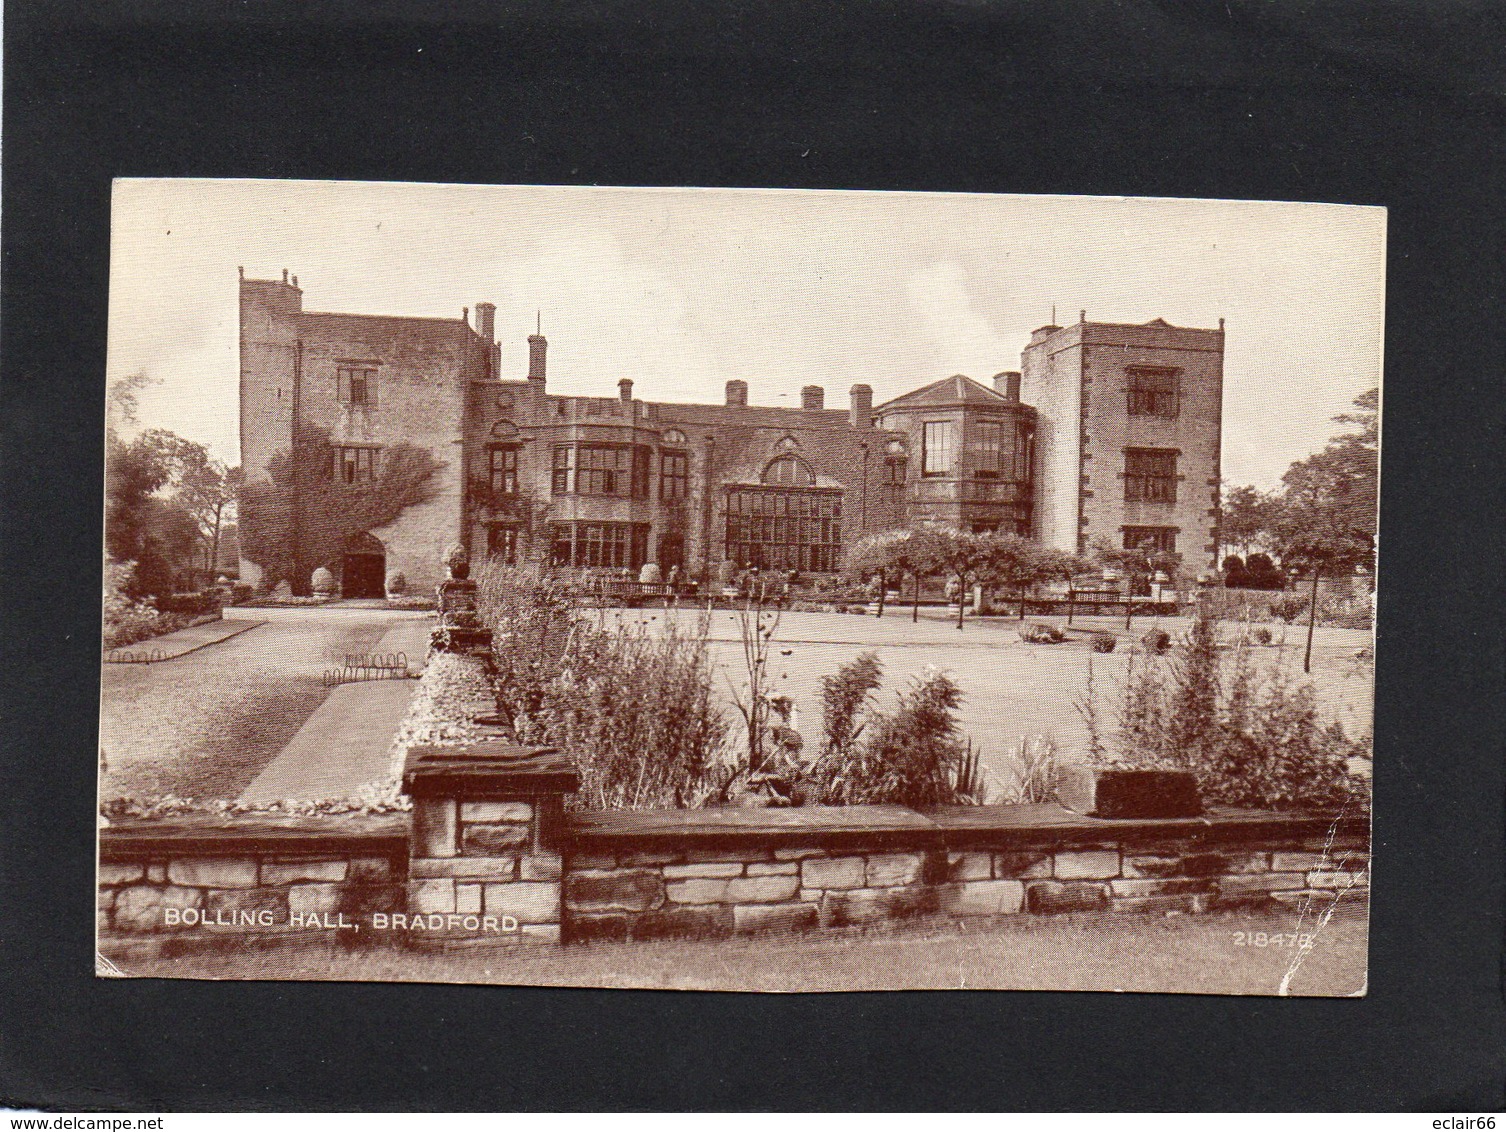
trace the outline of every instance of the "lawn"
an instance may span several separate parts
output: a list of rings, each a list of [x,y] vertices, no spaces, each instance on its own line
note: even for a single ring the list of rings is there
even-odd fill
[[[1085,699],[1090,658],[1099,695],[1100,727],[1110,732],[1115,727],[1120,685],[1140,636],[1155,624],[1176,636],[1187,629],[1186,618],[1137,618],[1132,633],[1124,637],[1122,618],[1074,618],[1074,626],[1086,630],[1061,645],[1032,645],[1019,640],[1019,623],[1011,618],[970,619],[961,631],[938,609],[922,610],[919,623],[912,623],[909,608],[890,607],[883,618],[850,614],[782,613],[770,658],[773,683],[797,702],[802,734],[808,744],[819,740],[821,679],[864,650],[876,651],[886,670],[885,701],[929,666],[949,672],[966,694],[960,717],[963,728],[981,748],[983,764],[997,791],[1013,782],[1009,752],[1025,737],[1047,736],[1067,760],[1085,759],[1089,748],[1087,727],[1077,705]],[[1312,677],[1301,674],[1302,627],[1272,626],[1276,644],[1252,649],[1250,655],[1263,673],[1282,671],[1297,680],[1312,679],[1325,714],[1342,722],[1351,735],[1369,734],[1373,710],[1373,664],[1355,660],[1356,651],[1373,643],[1368,631],[1318,629]],[[746,683],[737,614],[719,610],[712,615],[711,630],[719,690],[730,706],[732,690]],[[605,616],[654,626],[677,617],[683,625],[696,614],[691,610],[612,611]],[[1114,654],[1093,654],[1087,643],[1089,629],[1111,630],[1122,636]],[[1063,625],[1066,618],[1029,618]],[[1237,626],[1224,626],[1227,637]]]
[[[1284,977],[1292,971],[1286,993],[1303,996],[1348,996],[1363,993],[1366,977],[1366,907],[1360,902],[1317,927],[1291,913],[1224,913],[1199,916],[1016,916],[978,924],[925,922],[865,931],[853,929],[819,935],[513,947],[443,954],[386,948],[348,951],[329,945],[307,944],[152,959],[121,957],[113,961],[129,976],[178,978],[434,982],[661,989],[790,992],[923,989],[1024,989],[1278,995]],[[1288,933],[1314,932],[1311,947],[1291,946]]]

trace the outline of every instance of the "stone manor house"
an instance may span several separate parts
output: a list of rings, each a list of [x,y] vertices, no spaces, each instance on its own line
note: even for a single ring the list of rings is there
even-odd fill
[[[279,280],[240,280],[240,428],[246,482],[267,482],[274,457],[288,455],[297,436],[318,435],[329,450],[307,466],[353,494],[380,480],[384,452],[401,443],[424,448],[438,463],[431,496],[378,529],[353,533],[329,568],[346,596],[380,596],[387,576],[401,571],[414,589],[439,581],[443,548],[460,541],[473,556],[634,573],[648,561],[691,579],[707,575],[722,562],[815,574],[840,569],[845,548],[868,533],[924,524],[1016,532],[1063,549],[1085,552],[1100,540],[1177,552],[1193,574],[1216,567],[1224,330],[1174,327],[1159,319],[1140,325],[1087,322],[1040,327],[1023,349],[1020,370],[999,373],[986,385],[962,375],[941,378],[877,406],[868,384],[852,385],[846,408],[829,408],[820,384],[802,388],[799,408],[752,406],[746,379],[729,378],[721,405],[640,400],[626,374],[612,397],[565,396],[548,390],[545,337],[528,336],[526,377],[514,377],[495,338],[495,306],[485,302],[453,319],[305,311],[298,280]],[[263,568],[242,556],[241,579],[257,583]]]

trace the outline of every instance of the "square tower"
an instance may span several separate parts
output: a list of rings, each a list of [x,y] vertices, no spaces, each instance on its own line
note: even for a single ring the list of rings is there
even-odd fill
[[[1195,577],[1217,566],[1224,329],[1180,328],[1159,319],[1140,325],[1087,322],[1066,327],[1048,326],[1037,329],[1022,354],[1023,397],[1040,411],[1037,438],[1038,464],[1035,530],[1044,544],[1086,554],[1101,542],[1119,548],[1147,545],[1180,555],[1184,570]]]

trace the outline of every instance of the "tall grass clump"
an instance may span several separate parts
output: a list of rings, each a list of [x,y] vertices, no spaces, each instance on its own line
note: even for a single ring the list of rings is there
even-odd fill
[[[805,796],[813,803],[831,805],[882,804],[917,806],[983,802],[985,791],[979,756],[956,722],[963,695],[954,681],[941,671],[927,670],[900,695],[894,708],[886,712],[873,698],[882,681],[882,668],[875,654],[865,652],[823,680],[823,740],[820,753],[805,775]]]
[[[1196,774],[1204,800],[1224,805],[1287,811],[1332,812],[1346,808],[1369,810],[1369,784],[1349,771],[1348,760],[1368,752],[1369,739],[1348,737],[1340,723],[1322,721],[1313,685],[1294,682],[1283,667],[1262,675],[1251,661],[1249,644],[1243,640],[1226,650],[1218,644],[1216,619],[1204,611],[1165,657],[1137,657],[1127,672],[1120,696],[1118,742],[1102,756],[1105,763],[1126,767],[1186,770]],[[1097,694],[1091,687],[1086,712],[1097,713],[1091,702]]]
[[[478,611],[494,637],[493,683],[497,712],[504,730],[520,743],[556,747],[574,760],[582,779],[573,803],[586,808],[627,809],[691,807],[718,800],[732,772],[727,766],[729,724],[716,703],[708,648],[709,620],[705,615],[687,631],[672,622],[656,633],[645,624],[615,626],[578,608],[573,587],[536,569],[504,566],[493,560],[478,575]]]
[[[713,695],[713,671],[707,644],[709,621],[703,614],[701,623],[684,632],[673,622],[656,634],[644,626],[577,629],[570,643],[562,672],[546,686],[537,719],[542,737],[574,758],[582,776],[575,803],[585,808],[634,809],[695,807],[720,801],[738,765],[729,753],[730,726]]]

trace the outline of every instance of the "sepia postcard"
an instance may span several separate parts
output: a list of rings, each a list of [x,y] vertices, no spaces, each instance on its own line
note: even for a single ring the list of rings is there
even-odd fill
[[[107,382],[96,951],[100,976],[442,982],[759,991],[1038,989],[1344,997],[1366,993],[1385,210],[1326,204],[924,193],[146,179],[114,183]]]

